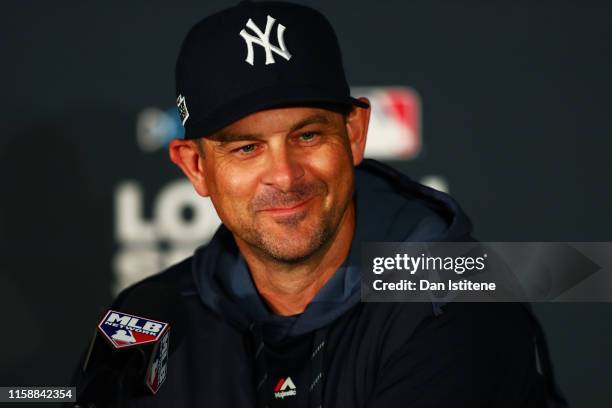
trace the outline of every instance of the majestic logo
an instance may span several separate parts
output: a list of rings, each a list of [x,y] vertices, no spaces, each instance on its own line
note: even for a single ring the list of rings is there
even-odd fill
[[[184,127],[186,122],[189,117],[189,113],[187,107],[185,98],[183,95],[179,94],[176,101],[178,109],[182,124]]]
[[[158,340],[164,333],[169,325],[165,323],[123,313],[117,311],[109,310],[98,326],[99,331],[111,342],[113,346],[117,349],[154,342]]]
[[[283,399],[289,396],[296,396],[296,387],[290,377],[285,378],[280,378],[276,385],[274,389],[274,397],[277,399]]]
[[[277,27],[277,36],[278,46],[274,46],[271,44],[269,39],[271,31],[276,20],[268,14],[265,30],[263,33],[256,24],[250,18],[246,24],[246,27],[253,31],[257,36],[250,34],[244,29],[241,30],[240,35],[245,41],[247,46],[247,56],[245,61],[251,65],[254,65],[254,58],[253,43],[260,45],[264,48],[266,56],[265,64],[267,65],[275,63],[273,52],[289,61],[291,56],[284,42],[284,32],[286,27],[279,23]]]

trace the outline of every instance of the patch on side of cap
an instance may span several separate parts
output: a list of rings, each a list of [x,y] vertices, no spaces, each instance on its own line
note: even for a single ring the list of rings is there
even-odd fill
[[[185,97],[180,94],[179,95],[176,101],[178,109],[182,124],[184,127],[186,122],[189,117],[189,112],[187,108]]]

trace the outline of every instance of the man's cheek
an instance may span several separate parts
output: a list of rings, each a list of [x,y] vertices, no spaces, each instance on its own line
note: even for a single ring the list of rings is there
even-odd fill
[[[258,175],[256,169],[246,168],[241,168],[235,169],[227,168],[220,176],[227,190],[234,195],[244,195],[250,190],[254,189],[257,183]]]

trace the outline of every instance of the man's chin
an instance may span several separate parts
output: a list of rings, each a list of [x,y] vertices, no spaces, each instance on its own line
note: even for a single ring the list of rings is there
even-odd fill
[[[261,235],[258,247],[269,256],[275,260],[285,263],[299,263],[308,259],[320,249],[323,243],[321,241],[321,234],[303,233],[294,230],[293,233]]]
[[[276,219],[260,219],[251,231],[255,234],[251,235],[252,239],[246,240],[253,244],[273,259],[281,262],[290,263],[299,263],[309,258],[319,251],[329,239],[331,235],[326,223],[319,220],[314,220],[309,217],[304,217],[300,215],[299,217],[283,217]]]
[[[274,248],[269,246],[262,249],[270,258],[278,262],[286,264],[299,264],[311,258],[316,251],[316,250],[309,248],[310,249],[298,248]]]

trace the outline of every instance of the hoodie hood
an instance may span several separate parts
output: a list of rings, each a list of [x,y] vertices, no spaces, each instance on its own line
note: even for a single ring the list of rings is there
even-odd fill
[[[286,317],[273,314],[257,291],[245,261],[239,252],[231,233],[225,226],[221,225],[209,244],[198,249],[194,255],[193,272],[202,302],[241,330],[247,330],[254,322],[261,327],[265,342],[277,343],[312,332],[327,325],[346,312],[360,301],[360,256],[359,251],[362,242],[448,241],[460,241],[471,240],[472,224],[455,201],[446,194],[414,182],[404,175],[381,163],[367,159],[356,170],[354,199],[356,206],[356,227],[349,255],[343,264],[300,315]]]

